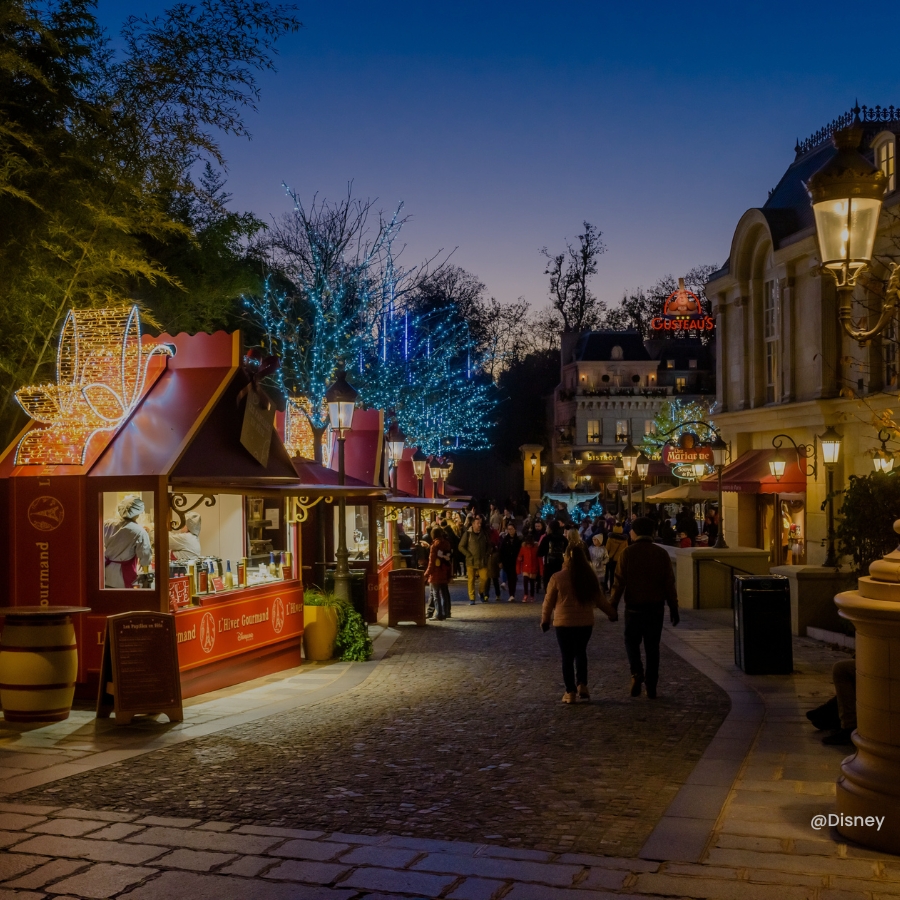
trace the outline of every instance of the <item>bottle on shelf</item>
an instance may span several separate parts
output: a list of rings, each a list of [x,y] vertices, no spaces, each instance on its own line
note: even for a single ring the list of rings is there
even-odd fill
[[[231,564],[230,560],[226,560],[226,569],[224,577],[224,582],[226,590],[230,590],[234,588],[234,580],[231,568]]]
[[[274,552],[270,552],[269,556],[268,573],[270,576],[275,577],[277,573],[276,565],[275,560],[275,556]]]

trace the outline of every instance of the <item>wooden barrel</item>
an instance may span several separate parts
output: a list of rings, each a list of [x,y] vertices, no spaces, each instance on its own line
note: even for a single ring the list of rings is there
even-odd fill
[[[77,671],[77,653],[75,633],[71,615],[65,614],[54,615],[45,613],[38,615],[7,615],[0,641],[0,703],[6,720],[12,722],[62,721],[69,716],[73,700]]]

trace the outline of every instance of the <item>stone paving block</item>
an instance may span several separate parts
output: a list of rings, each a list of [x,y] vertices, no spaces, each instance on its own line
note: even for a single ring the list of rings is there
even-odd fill
[[[192,900],[349,900],[358,896],[358,891],[351,889],[336,889],[293,883],[281,883],[258,880],[253,882],[252,894],[248,892],[248,881],[244,878],[169,871],[123,895],[128,900],[170,900],[183,897]]]
[[[5,883],[5,887],[12,888],[37,889],[87,867],[88,863],[84,861],[58,859],[50,861],[36,869],[21,877]]]
[[[662,818],[638,854],[641,858],[655,860],[699,861],[708,843],[712,824],[709,820],[672,817]]]
[[[165,856],[161,857],[154,861],[154,864],[163,867],[184,869],[202,872],[206,872],[235,859],[235,854],[183,849],[178,849]]]
[[[507,883],[503,881],[477,878],[468,878],[446,896],[451,900],[491,900]]]
[[[163,827],[150,827],[145,831],[126,839],[127,843],[142,844],[160,844],[165,846],[184,847],[191,849],[252,854],[258,854],[279,843],[282,839],[275,837],[265,837],[228,833],[204,832],[195,830]]]
[[[38,893],[30,891],[8,890],[0,887],[0,900],[44,900],[45,896],[43,893]]]
[[[232,831],[235,827],[235,823],[217,822],[205,822],[198,826],[197,825],[198,830],[207,830],[217,832],[227,832]]]
[[[340,857],[341,864],[360,865],[370,865],[391,868],[404,868],[421,855],[421,851],[396,848],[390,848],[382,846],[361,846],[353,848],[347,853]]]
[[[68,878],[47,888],[48,892],[56,894],[72,893],[80,897],[102,900],[112,896],[156,873],[156,869],[141,867],[116,865],[101,863],[83,872]]]
[[[553,858],[553,854],[548,852],[517,847],[504,847],[492,845],[486,845],[479,850],[478,855],[490,857],[526,860],[532,861],[545,862],[549,861]]]
[[[638,894],[658,894],[714,900],[809,900],[810,890],[799,886],[749,884],[745,881],[694,877],[672,876],[664,874],[643,874],[637,877],[637,882],[629,887]]]
[[[241,826],[235,829],[235,833],[239,833],[252,835],[271,836],[300,839],[314,840],[323,836],[324,832],[320,831],[299,829],[295,829],[276,827],[247,825],[249,826]]]
[[[270,855],[276,856],[323,861],[331,860],[340,854],[350,849],[350,845],[341,843],[322,842],[298,839],[289,841],[269,851]]]
[[[28,831],[33,833],[57,835],[72,837],[78,837],[88,833],[97,831],[104,826],[101,821],[64,818],[53,818],[29,828]]]
[[[131,845],[122,843],[91,840],[84,838],[71,838],[42,835],[13,846],[12,853],[38,853],[46,856],[85,859],[97,862],[113,862],[134,865],[139,865],[161,855],[169,848],[154,846]]]
[[[245,857],[240,857],[234,862],[220,870],[219,874],[237,875],[252,878],[256,877],[265,869],[275,865],[279,865],[280,861],[269,857],[247,856]]]
[[[263,877],[275,880],[287,880],[326,885],[338,881],[349,872],[351,867],[340,863],[331,863],[312,860],[288,860],[283,862],[275,868],[268,871]]]
[[[879,891],[900,898],[900,883],[884,879],[862,879],[836,876],[829,879],[829,888],[840,891],[851,892],[860,892]]]
[[[114,823],[102,827],[100,830],[90,833],[90,838],[100,840],[114,840],[118,841],[145,830],[145,826],[139,826],[127,823]]]
[[[618,890],[624,887],[626,879],[630,878],[632,874],[619,870],[613,870],[594,868],[588,871],[587,877],[579,881],[577,886],[580,888],[599,889],[609,889]]]
[[[45,856],[5,854],[0,857],[0,881],[5,881],[19,876],[28,871],[49,861]]]
[[[549,887],[537,884],[516,883],[509,892],[503,895],[503,900],[646,900],[631,894],[613,894],[605,891],[585,890],[577,888],[565,888]]]
[[[104,822],[115,823],[130,822],[137,818],[137,814],[133,813],[101,810],[93,810],[77,808],[66,808],[53,813],[54,816],[81,819],[94,819]]]
[[[18,830],[23,830],[45,821],[45,816],[10,812],[6,813],[0,814],[0,829],[13,831]]]
[[[630,859],[575,853],[566,853],[558,856],[554,862],[586,866],[591,867],[596,866],[615,869],[623,869],[633,872],[656,872],[659,868],[659,863],[640,859]]]
[[[170,828],[187,828],[199,824],[202,820],[198,819],[171,817],[148,816],[138,820],[136,824],[158,826]]]
[[[342,882],[340,886],[372,891],[387,891],[419,895],[430,898],[436,898],[450,886],[456,882],[457,878],[452,876],[428,874],[406,870],[402,871],[373,868],[360,868],[353,871],[349,877]]]
[[[544,884],[560,886],[570,886],[575,876],[581,873],[583,867],[550,863],[543,864],[525,861],[478,857],[457,856],[452,854],[432,853],[411,868],[418,871],[426,871],[468,876],[482,876],[492,878],[534,881]]]
[[[354,844],[362,844],[369,845],[385,843],[386,837],[382,835],[371,835],[349,834],[341,832],[333,832],[325,838],[330,841],[346,842]]]
[[[0,813],[19,813],[40,816],[45,816],[53,814],[60,809],[60,807],[29,803],[0,803]]]
[[[426,838],[404,837],[393,836],[382,840],[387,846],[407,848],[427,852],[444,852],[462,855],[473,854],[486,845],[476,843],[459,841],[439,840]]]
[[[14,844],[25,840],[33,836],[27,832],[22,832],[0,831],[0,849],[8,848]]]
[[[710,864],[758,869],[769,869],[781,872],[820,875],[854,876],[861,878],[874,878],[876,873],[874,861],[823,857],[807,858],[788,854],[766,853],[715,848],[710,852],[707,860]]]

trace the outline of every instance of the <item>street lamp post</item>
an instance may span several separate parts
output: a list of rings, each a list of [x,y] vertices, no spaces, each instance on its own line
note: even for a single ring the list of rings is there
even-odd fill
[[[417,448],[412,458],[412,463],[415,475],[417,479],[417,493],[419,497],[424,497],[423,488],[424,488],[423,481],[427,462],[427,458],[420,448]]]
[[[339,450],[339,486],[345,486],[345,438],[352,425],[353,411],[359,394],[347,380],[343,364],[338,369],[334,383],[326,390],[325,395],[331,427],[336,432]],[[336,566],[334,578],[334,592],[336,597],[349,602],[351,598],[349,556],[346,540],[346,501],[342,491],[339,499],[338,546],[336,552]]]
[[[617,483],[620,489],[617,495],[617,503],[616,508],[618,514],[621,504],[621,486],[626,477],[626,472],[622,457],[620,456],[616,458],[614,465],[614,470]]]
[[[646,515],[646,481],[649,473],[650,459],[641,451],[636,463],[636,470],[641,482],[641,515]]]
[[[388,430],[386,437],[387,444],[390,461],[390,467],[393,471],[393,487],[396,491],[398,487],[398,469],[399,463],[402,459],[402,455],[405,448],[405,436],[397,423],[395,421]]]
[[[625,470],[625,475],[628,486],[628,519],[631,520],[632,516],[632,494],[631,477],[635,472],[639,454],[629,438],[626,446],[622,453],[622,460]]]
[[[727,544],[724,538],[724,526],[722,476],[726,461],[728,445],[717,432],[715,439],[710,443],[717,475],[718,509],[718,528],[716,541],[714,545],[714,549],[727,549]]]
[[[839,321],[847,334],[864,345],[883,331],[891,322],[896,311],[900,266],[893,264],[879,319],[871,328],[856,328],[852,314],[853,295],[859,276],[871,263],[880,213],[887,183],[887,176],[858,152],[864,130],[857,115],[850,127],[834,131],[833,140],[837,153],[808,179],[807,188],[812,203],[822,267],[834,277],[839,299]]]
[[[834,519],[834,502],[833,498],[834,486],[834,469],[839,460],[842,442],[842,438],[833,427],[829,426],[819,438],[822,451],[822,456],[826,471],[827,519],[826,523],[827,533],[827,553],[823,566],[837,568],[839,564],[835,546]]]
[[[428,463],[428,468],[432,483],[432,499],[436,499],[438,491],[438,482],[441,476],[441,468],[439,458],[436,457]]]

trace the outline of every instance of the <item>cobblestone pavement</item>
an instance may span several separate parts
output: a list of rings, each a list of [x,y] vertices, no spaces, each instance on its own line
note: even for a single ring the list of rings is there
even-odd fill
[[[225,821],[235,824],[427,838],[519,847],[546,853],[579,852],[623,857],[635,855],[693,768],[730,708],[726,693],[664,646],[659,700],[631,699],[620,624],[598,623],[590,647],[590,704],[561,705],[562,688],[555,637],[539,633],[537,604],[462,605],[457,587],[453,619],[407,630],[366,683],[331,700],[157,752],[15,796],[16,801],[95,810],[127,810],[129,814]]]

